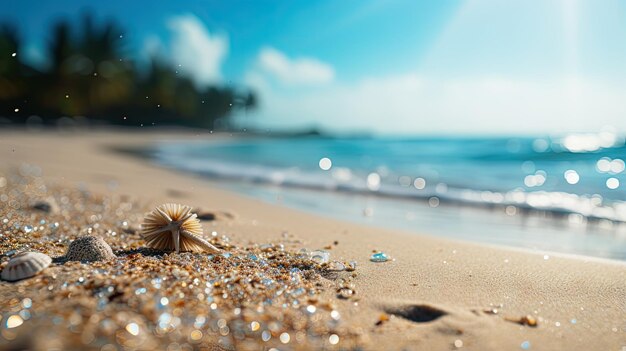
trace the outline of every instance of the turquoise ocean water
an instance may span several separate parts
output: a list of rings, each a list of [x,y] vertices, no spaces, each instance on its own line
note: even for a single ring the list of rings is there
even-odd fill
[[[223,186],[250,196],[341,219],[426,233],[438,236],[492,244],[626,260],[626,148],[623,137],[610,133],[565,135],[561,137],[463,138],[459,137],[421,138],[344,138],[313,136],[309,137],[277,138],[246,137],[222,141],[166,142],[157,145],[149,152],[155,161],[165,166],[219,180]]]

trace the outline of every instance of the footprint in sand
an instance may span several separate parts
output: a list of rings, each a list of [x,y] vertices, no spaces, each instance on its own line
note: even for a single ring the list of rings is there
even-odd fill
[[[401,301],[397,302],[384,302],[379,305],[380,309],[387,314],[395,316],[414,323],[422,324],[437,321],[438,331],[448,334],[454,334],[459,335],[464,330],[471,326],[481,329],[490,330],[503,322],[506,324],[512,323],[534,328],[538,326],[537,320],[531,316],[514,317],[492,318],[493,313],[490,313],[486,310],[482,311],[477,309],[467,309],[448,306],[439,306],[424,302],[414,302]],[[378,325],[385,321],[379,321]]]
[[[408,301],[396,301],[394,302],[382,302],[378,307],[385,313],[418,324],[424,324],[437,323],[438,330],[447,334],[458,334],[469,326],[484,325],[492,325],[495,321],[484,314],[476,314],[469,310],[448,305],[442,306],[426,302]]]
[[[448,314],[446,311],[426,304],[390,304],[382,307],[383,311],[389,314],[397,316],[416,323],[424,323],[433,321]]]

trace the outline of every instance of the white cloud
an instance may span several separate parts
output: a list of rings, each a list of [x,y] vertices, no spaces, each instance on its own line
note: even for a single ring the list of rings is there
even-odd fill
[[[273,48],[267,47],[260,51],[257,61],[258,67],[264,72],[283,83],[291,85],[316,85],[331,82],[334,78],[334,71],[331,66],[316,59],[310,58],[299,58],[291,59],[281,52]]]
[[[626,133],[626,91],[624,69],[626,42],[620,39],[626,31],[620,6],[615,2],[605,6],[591,6],[579,1],[508,1],[465,1],[446,22],[440,34],[431,38],[430,46],[416,61],[417,65],[391,76],[366,76],[351,82],[334,81],[322,86],[281,86],[268,79],[268,71],[285,80],[292,79],[288,69],[290,61],[281,54],[265,53],[266,68],[253,70],[247,77],[247,83],[259,92],[260,109],[246,121],[267,128],[281,128],[319,126],[330,130],[412,134],[421,133],[528,134],[547,133],[594,132],[610,125]]]
[[[324,88],[293,91],[284,91],[273,87],[258,75],[249,75],[248,83],[259,91],[261,105],[256,117],[251,116],[246,120],[259,126],[280,129],[295,127],[317,126],[336,131],[367,131],[382,133],[467,133],[482,134],[505,133],[552,133],[582,131],[597,131],[604,126],[612,126],[626,131],[626,103],[626,88],[608,82],[587,80],[574,80],[527,81],[498,77],[482,77],[451,79],[435,79],[408,73],[399,76],[369,78],[350,84],[334,84]]]
[[[172,63],[176,65],[178,70],[192,78],[197,85],[206,85],[219,82],[221,79],[221,66],[228,52],[228,39],[222,35],[211,35],[202,22],[197,17],[190,15],[171,18],[167,25],[172,32],[171,53]]]

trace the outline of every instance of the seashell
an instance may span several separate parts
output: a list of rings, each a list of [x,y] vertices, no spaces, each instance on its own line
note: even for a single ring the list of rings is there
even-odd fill
[[[165,250],[206,252],[215,253],[221,252],[221,250],[201,238],[203,231],[196,214],[191,213],[192,208],[188,206],[178,204],[168,203],[157,207],[145,217],[141,234],[150,248]]]
[[[65,256],[65,259],[71,261],[80,261],[85,262],[102,261],[112,259],[116,257],[111,248],[102,238],[93,236],[85,236],[76,239],[71,243]]]
[[[2,279],[8,281],[16,281],[32,277],[45,269],[51,264],[52,260],[49,256],[38,252],[23,252],[14,256],[8,263],[2,271],[1,276]]]

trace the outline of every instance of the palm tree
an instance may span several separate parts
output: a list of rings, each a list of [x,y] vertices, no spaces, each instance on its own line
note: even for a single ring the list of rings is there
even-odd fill
[[[111,122],[137,125],[142,123],[177,124],[213,128],[216,121],[223,120],[229,116],[234,108],[251,108],[256,106],[256,97],[251,93],[241,94],[228,87],[196,88],[189,77],[181,77],[170,64],[153,59],[150,70],[143,76],[132,62],[125,58],[123,31],[111,20],[97,26],[90,14],[84,14],[78,26],[73,26],[66,19],[54,25],[48,50],[49,66],[42,71],[38,71],[20,62],[12,53],[19,50],[18,32],[8,27],[0,27],[0,115],[10,115],[17,122],[32,114],[40,115],[45,120],[52,121],[63,116],[82,116],[105,119]]]
[[[28,112],[31,107],[29,96],[30,78],[39,73],[34,69],[24,64],[21,59],[22,55],[18,32],[14,27],[7,25],[0,25],[0,117],[8,117],[12,120],[16,120],[21,121],[25,120],[24,116],[28,116]]]

